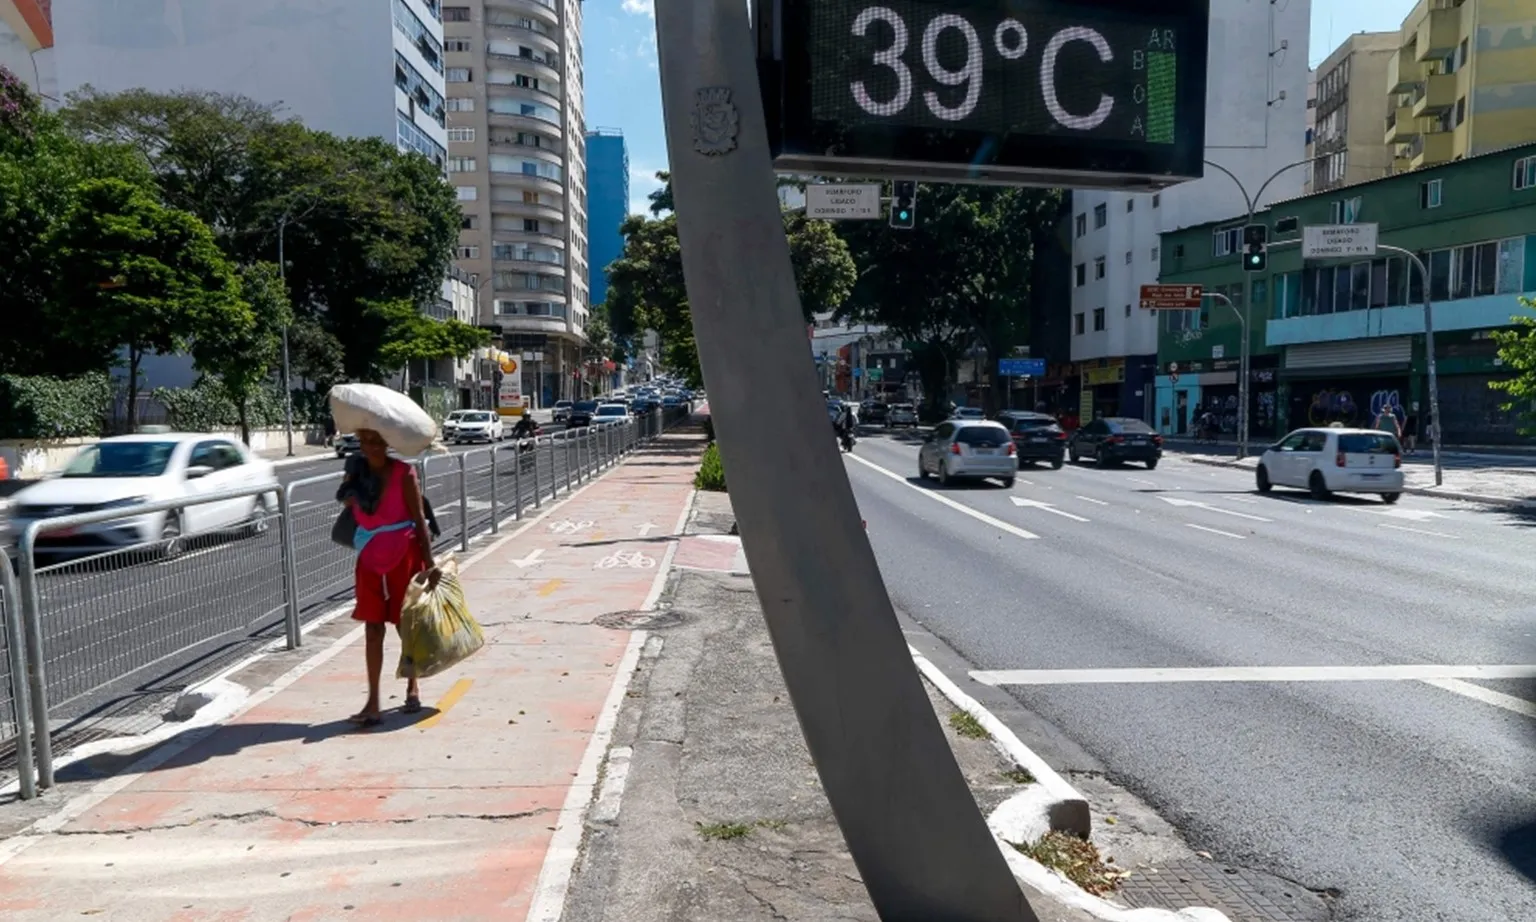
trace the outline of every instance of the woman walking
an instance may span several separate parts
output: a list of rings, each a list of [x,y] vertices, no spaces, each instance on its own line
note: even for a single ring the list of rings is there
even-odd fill
[[[348,719],[364,727],[376,725],[381,721],[380,688],[386,623],[399,627],[404,594],[413,577],[426,572],[429,586],[434,589],[441,574],[434,563],[431,537],[419,483],[413,466],[389,456],[387,443],[377,430],[360,429],[356,432],[361,452],[349,460],[337,500],[350,507],[358,526],[353,544],[358,553],[355,568],[356,605],[352,617],[366,625],[365,657],[368,681],[368,697],[363,709]],[[402,713],[418,713],[422,707],[416,678],[409,678]]]

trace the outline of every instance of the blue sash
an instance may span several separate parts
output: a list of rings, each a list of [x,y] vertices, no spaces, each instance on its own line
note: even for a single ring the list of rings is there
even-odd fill
[[[356,552],[361,553],[371,538],[378,534],[403,530],[414,527],[414,522],[409,520],[379,527],[375,529],[368,529],[359,525],[353,536],[353,545]]]

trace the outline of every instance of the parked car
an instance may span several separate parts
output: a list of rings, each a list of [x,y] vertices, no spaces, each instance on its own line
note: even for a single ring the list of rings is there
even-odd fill
[[[479,410],[477,411],[456,411],[463,414],[459,418],[453,439],[455,443],[482,441],[489,443],[500,442],[505,436],[504,424],[499,414],[491,411]]]
[[[589,425],[598,406],[595,401],[580,401],[573,404],[565,422],[568,428],[574,428]]]
[[[1310,428],[1293,431],[1263,452],[1255,473],[1258,490],[1268,493],[1275,485],[1306,489],[1320,500],[1338,492],[1379,494],[1386,503],[1396,503],[1403,492],[1404,477],[1401,467],[1401,447],[1394,435],[1376,430],[1333,428]]]
[[[1091,457],[1099,468],[1131,461],[1144,463],[1149,470],[1156,467],[1161,458],[1163,439],[1143,420],[1132,418],[1108,417],[1091,421],[1073,432],[1067,444],[1067,451],[1073,463],[1079,463],[1083,457]]]
[[[456,436],[456,431],[461,421],[468,415],[478,411],[464,409],[451,411],[441,424],[442,433],[444,441],[453,441]]]
[[[948,420],[937,426],[919,449],[919,477],[925,480],[934,474],[944,486],[958,479],[997,478],[1008,488],[1014,485],[1018,465],[1015,446],[1006,427],[996,422],[983,420]]]
[[[886,425],[893,428],[898,426],[911,427],[916,427],[918,423],[918,418],[915,407],[911,404],[905,403],[899,403],[888,406],[886,418]]]
[[[1019,465],[1032,464],[1038,461],[1047,461],[1055,470],[1063,467],[1068,436],[1054,417],[1044,413],[1021,411],[1002,411],[997,421],[1008,428],[1017,451]]]
[[[859,415],[860,421],[868,425],[884,425],[888,416],[889,409],[885,403],[877,399],[867,399],[860,404]]]
[[[559,400],[554,405],[552,411],[552,422],[557,423],[563,423],[567,422],[574,402],[570,400]]]
[[[272,463],[253,455],[239,441],[208,434],[154,433],[107,438],[81,449],[60,472],[12,495],[3,540],[9,554],[13,553],[23,531],[33,521],[78,513],[123,508],[124,518],[39,535],[38,550],[56,554],[92,554],[159,542],[164,556],[175,556],[183,549],[185,536],[243,527],[254,533],[263,532],[278,507],[275,493],[192,505],[172,511],[132,514],[133,507],[151,503],[184,499],[246,487],[279,486]]]
[[[335,452],[338,458],[344,458],[350,455],[360,452],[360,441],[355,433],[339,434],[334,441]]]

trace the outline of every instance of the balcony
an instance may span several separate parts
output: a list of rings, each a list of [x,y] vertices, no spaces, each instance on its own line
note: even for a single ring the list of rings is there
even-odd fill
[[[1415,118],[1439,113],[1455,106],[1457,90],[1457,79],[1455,75],[1447,74],[1435,74],[1427,77],[1422,82],[1415,84],[1412,93],[1412,113]]]
[[[559,24],[559,15],[555,7],[554,0],[486,0],[485,5],[488,11],[493,9],[508,10],[520,15],[531,15],[538,20],[546,22],[550,26],[558,28]]]
[[[563,140],[563,134],[560,124],[539,117],[508,112],[498,112],[490,109],[487,113],[489,124],[493,127],[502,127],[525,131],[535,131],[559,141]]]
[[[489,65],[512,65],[519,68],[528,73],[536,76],[541,80],[557,84],[562,76],[553,64],[529,56],[500,53],[495,51],[488,51],[487,56]],[[558,104],[558,96],[555,103]]]
[[[1388,59],[1386,89],[1389,94],[1406,92],[1422,78],[1422,67],[1415,59],[1413,46],[1409,45],[1402,48]]]
[[[1421,0],[1404,22],[1403,33],[1413,35],[1415,60],[1421,61],[1444,56],[1456,48],[1461,36],[1461,19],[1460,0]]]
[[[1454,153],[1454,133],[1447,131],[1436,131],[1415,136],[1406,147],[1411,169],[1417,169],[1451,161]]]
[[[1413,111],[1412,106],[1400,106],[1389,112],[1386,118],[1386,128],[1384,143],[1389,144],[1396,144],[1406,142],[1420,133]]]

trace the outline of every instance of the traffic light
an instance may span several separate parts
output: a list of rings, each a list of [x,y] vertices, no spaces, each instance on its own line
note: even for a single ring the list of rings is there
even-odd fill
[[[1264,271],[1267,266],[1267,226],[1260,224],[1245,225],[1243,233],[1244,247],[1244,271],[1255,272]]]
[[[915,213],[916,183],[912,181],[894,181],[893,185],[891,209],[889,219],[890,227],[901,229],[911,229],[915,227]]]

